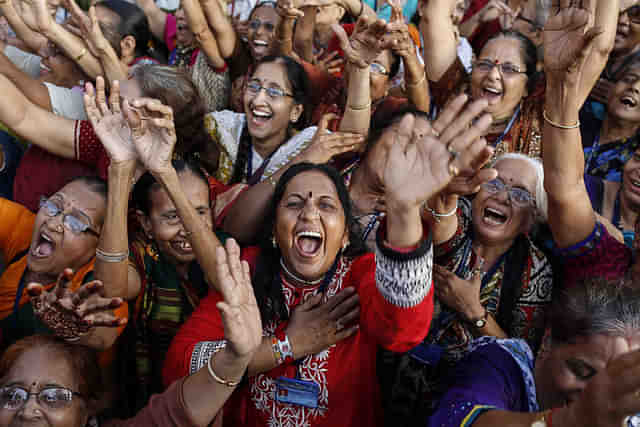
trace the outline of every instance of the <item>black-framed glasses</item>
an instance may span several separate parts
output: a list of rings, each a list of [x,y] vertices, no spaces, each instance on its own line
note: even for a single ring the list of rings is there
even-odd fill
[[[264,89],[268,97],[272,99],[278,99],[282,97],[293,97],[293,95],[287,93],[282,89],[275,87],[268,87],[262,86],[262,84],[254,80],[247,83],[247,90],[251,93],[256,95]]]
[[[258,19],[253,19],[249,22],[248,26],[251,30],[256,31],[261,27],[261,26],[265,28],[266,31],[270,33],[274,32],[275,28],[275,24],[273,22],[267,21],[262,21]]]
[[[620,15],[625,14],[630,18],[628,19],[634,23],[639,24],[640,24],[640,5],[635,5],[631,7],[620,12]]]
[[[83,398],[85,397],[80,393],[63,387],[47,387],[37,392],[30,392],[29,390],[19,386],[10,386],[0,388],[0,407],[12,411],[17,411],[23,408],[31,396],[35,396],[39,405],[52,409],[61,409],[69,406],[72,403],[74,395]]]
[[[374,62],[370,64],[370,72],[372,73],[384,75],[389,75],[389,72],[385,67],[378,63]]]
[[[92,226],[72,213],[64,214],[62,208],[48,198],[42,197],[41,196],[39,204],[39,209],[43,211],[48,217],[55,217],[63,213],[63,217],[62,219],[63,225],[73,233],[78,235],[84,232],[95,235],[96,237],[100,237],[100,233],[90,227]]]
[[[535,199],[531,193],[527,190],[519,187],[512,186],[505,184],[499,177],[482,184],[482,187],[491,194],[497,194],[506,191],[510,200],[511,200],[514,205],[521,207],[535,206]]]
[[[502,63],[498,61],[484,60],[478,60],[473,63],[473,70],[477,70],[481,72],[486,73],[490,72],[496,66],[500,72],[504,76],[514,76],[520,74],[526,74],[526,71],[521,70],[519,66],[509,63]]]

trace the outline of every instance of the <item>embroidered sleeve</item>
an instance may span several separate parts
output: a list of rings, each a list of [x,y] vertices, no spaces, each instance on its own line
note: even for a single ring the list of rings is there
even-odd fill
[[[191,357],[190,365],[189,370],[189,374],[192,374],[196,372],[206,365],[211,355],[222,348],[226,347],[226,340],[221,340],[219,341],[206,341],[198,342],[194,347]]]
[[[416,249],[408,253],[399,253],[383,245],[381,236],[379,232],[375,250],[376,262],[375,280],[378,290],[388,302],[398,307],[407,308],[416,306],[425,298],[431,289],[432,279],[433,253],[431,238],[424,239]]]

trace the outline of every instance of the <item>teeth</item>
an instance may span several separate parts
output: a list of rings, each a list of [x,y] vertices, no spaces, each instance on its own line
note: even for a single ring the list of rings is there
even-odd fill
[[[40,68],[46,71],[50,71],[52,70],[41,62],[40,64]]]
[[[491,208],[487,207],[486,210],[489,213],[496,215],[502,216],[506,216],[505,214],[501,212]]]
[[[501,91],[497,89],[491,88],[485,88],[484,90],[493,94],[501,94]]]
[[[191,249],[191,246],[189,242],[183,241],[180,245],[182,249]]]
[[[52,243],[53,241],[53,240],[43,233],[42,235],[41,233],[41,238],[46,241]]]
[[[265,41],[261,40],[255,40],[252,42],[256,45],[262,46],[266,46],[269,44]]]
[[[626,96],[622,98],[621,101],[623,104],[628,105],[634,107],[636,106],[637,102],[634,98],[629,96]]]
[[[266,118],[271,117],[271,114],[269,113],[257,110],[252,110],[253,115],[258,117],[262,117]]]
[[[311,231],[302,231],[297,234],[297,237],[305,237],[318,238],[322,238],[321,234],[317,232]]]
[[[640,181],[632,179],[631,178],[631,182],[634,186],[639,187],[640,187]]]

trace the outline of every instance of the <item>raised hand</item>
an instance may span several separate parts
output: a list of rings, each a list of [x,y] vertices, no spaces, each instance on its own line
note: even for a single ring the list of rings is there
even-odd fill
[[[96,13],[95,6],[90,7],[88,16],[77,4],[74,0],[63,0],[66,8],[70,11],[75,26],[79,31],[79,36],[85,40],[89,49],[94,56],[99,57],[111,49],[113,49],[103,34],[100,26],[98,22]]]
[[[130,105],[126,99],[123,105],[123,111],[132,133],[132,138],[139,160],[151,174],[160,174],[172,169],[171,161],[176,142],[176,135],[172,109],[157,100],[148,98],[135,99]]]
[[[87,115],[95,131],[108,154],[111,162],[116,163],[137,160],[137,154],[131,138],[131,132],[127,123],[121,111],[119,91],[119,84],[116,80],[112,83],[111,92],[109,98],[109,104],[107,104],[105,93],[105,83],[103,77],[98,77],[96,83],[96,91],[90,83],[85,84],[85,89],[84,102]]]
[[[276,6],[276,10],[279,15],[284,18],[298,18],[304,16],[304,12],[300,9],[294,0],[278,0]]]
[[[501,19],[501,24],[510,22],[512,24],[517,15],[517,11],[515,11],[508,6],[508,4],[501,0],[490,0],[478,13],[480,23],[484,23],[492,21],[496,19]],[[507,29],[511,27],[511,25],[503,26],[503,29]]]
[[[43,34],[47,34],[52,28],[55,24],[54,20],[51,14],[51,11],[47,3],[47,0],[33,0],[32,7],[24,6],[23,11],[27,8],[31,9],[34,14],[34,18],[35,28],[33,29]]]
[[[558,8],[553,9],[543,31],[544,63],[545,72],[555,74],[577,73],[582,67],[590,51],[595,38],[602,33],[601,29],[593,26],[596,0],[585,0],[579,1],[561,0]]]
[[[334,51],[328,54],[323,50],[317,54],[313,58],[313,64],[319,69],[323,71],[328,74],[333,74],[341,71],[344,65],[344,59],[340,57],[338,51]]]
[[[252,287],[249,266],[246,261],[240,261],[240,249],[234,239],[228,239],[224,248],[218,246],[216,256],[216,265],[218,288],[224,299],[216,305],[220,312],[224,328],[224,335],[227,342],[227,347],[238,357],[250,355],[259,347],[262,337],[262,327],[260,314]]]
[[[368,67],[383,50],[391,46],[384,44],[390,42],[384,36],[388,29],[385,21],[379,19],[371,22],[367,16],[362,16],[357,22],[350,38],[340,24],[333,24],[332,29],[338,38],[346,60],[351,63],[360,68]]]
[[[299,155],[299,160],[317,164],[326,163],[334,157],[347,152],[359,151],[363,149],[367,139],[362,135],[353,133],[342,132],[328,133],[327,128],[330,121],[338,117],[334,114],[325,114],[322,118],[319,124],[316,132],[311,142]]]
[[[294,355],[296,359],[319,352],[356,333],[359,328],[358,322],[360,311],[359,297],[354,288],[349,287],[322,303],[322,294],[315,295],[294,309],[286,331],[294,351]]]
[[[487,106],[486,101],[482,100],[472,103],[459,114],[459,109],[466,103],[467,96],[460,96],[447,107],[445,117],[440,118],[431,126],[426,119],[417,119],[412,115],[408,114],[397,124],[383,133],[382,138],[390,138],[391,144],[384,169],[383,177],[387,207],[391,204],[408,207],[419,206],[446,187],[454,177],[462,171],[474,171],[487,162],[492,154],[492,150],[481,137],[491,124],[490,114],[483,114],[477,121],[473,121]],[[454,121],[449,115],[457,116]]]
[[[385,36],[387,43],[395,53],[404,58],[415,54],[415,46],[409,32],[409,28],[404,18],[401,5],[392,0],[387,3],[389,3],[392,11],[386,35]]]
[[[71,341],[76,341],[89,333],[96,327],[118,327],[126,324],[126,319],[119,319],[113,315],[112,310],[119,307],[123,304],[122,298],[104,298],[104,290],[102,282],[97,280],[86,283],[74,291],[69,290],[69,286],[73,273],[71,269],[65,269],[60,275],[54,287],[48,291],[39,283],[30,283],[27,287],[36,316],[60,338]]]

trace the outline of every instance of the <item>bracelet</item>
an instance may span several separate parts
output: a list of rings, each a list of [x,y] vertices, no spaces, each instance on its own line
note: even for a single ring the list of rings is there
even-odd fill
[[[208,360],[207,365],[208,372],[215,382],[224,385],[228,387],[236,387],[240,381],[234,381],[226,380],[218,376],[213,370],[211,363],[211,361],[216,354],[223,348],[221,346],[211,354]]]
[[[425,203],[425,208],[434,218],[436,222],[436,223],[440,223],[440,218],[449,217],[450,217],[456,214],[457,210],[458,207],[456,206],[450,211],[446,213],[439,213],[427,205]]]
[[[426,80],[426,73],[424,73],[421,79],[414,83],[408,83],[407,81],[406,86],[409,87],[413,87],[417,86],[422,83]]]
[[[280,348],[278,344],[278,340],[274,335],[272,338],[272,348],[274,356],[276,360],[276,363],[278,366],[284,363],[284,359],[281,352],[280,353]]]
[[[356,111],[360,111],[365,110],[371,107],[371,103],[369,101],[369,103],[357,106],[346,105],[348,106],[346,108]]]
[[[102,261],[110,263],[114,263],[121,262],[129,258],[129,251],[124,252],[112,253],[103,251],[99,248],[96,248],[96,258]]]
[[[83,48],[80,53],[80,54],[75,57],[75,61],[77,62],[81,60],[85,55],[87,52],[87,51],[86,47],[83,47]]]
[[[272,348],[277,365],[280,365],[284,363],[293,361],[293,351],[288,336],[285,334],[278,334],[282,337],[274,336],[272,338]]]
[[[546,110],[543,110],[543,116],[544,120],[552,126],[556,128],[563,129],[575,129],[580,127],[580,120],[578,119],[575,124],[570,125],[566,125],[555,122],[548,117]]]

